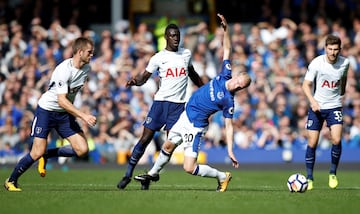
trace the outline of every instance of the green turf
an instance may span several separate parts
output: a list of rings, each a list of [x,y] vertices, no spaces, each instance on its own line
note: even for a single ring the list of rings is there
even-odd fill
[[[304,193],[291,193],[287,190],[286,181],[288,176],[295,171],[281,170],[239,170],[232,169],[233,178],[226,193],[219,193],[215,191],[217,184],[214,179],[191,176],[182,171],[180,167],[171,168],[162,173],[160,181],[152,184],[149,191],[141,191],[139,183],[133,180],[125,190],[119,191],[115,186],[124,173],[124,169],[72,169],[65,171],[58,169],[49,170],[46,178],[40,178],[34,167],[24,174],[19,181],[23,190],[22,192],[7,192],[3,187],[0,191],[0,214],[17,213],[25,214],[40,213],[77,213],[81,214],[96,213],[102,214],[113,213],[150,213],[185,214],[189,213],[208,214],[251,213],[304,213],[347,214],[360,212],[360,171],[342,171],[337,174],[341,185],[335,190],[329,189],[327,185],[327,171],[321,170],[316,171],[315,189]],[[3,181],[10,174],[10,168],[1,168],[0,177]],[[135,173],[141,173],[138,169]]]

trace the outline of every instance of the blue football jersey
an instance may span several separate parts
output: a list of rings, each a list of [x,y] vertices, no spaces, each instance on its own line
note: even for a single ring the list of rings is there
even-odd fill
[[[194,125],[196,127],[204,127],[208,126],[209,122],[209,117],[213,114],[218,111],[222,111],[225,118],[232,118],[234,109],[234,94],[227,90],[225,84],[227,80],[231,79],[231,65],[230,60],[224,60],[223,63],[221,73],[206,84],[196,90],[190,98],[186,105],[186,112],[189,119]]]

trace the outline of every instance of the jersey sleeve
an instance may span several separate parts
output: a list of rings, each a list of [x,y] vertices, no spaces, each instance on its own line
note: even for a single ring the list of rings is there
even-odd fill
[[[159,66],[158,54],[155,55],[151,57],[147,66],[145,70],[149,72],[149,73],[153,73],[158,70]]]
[[[309,81],[313,82],[317,74],[317,70],[315,65],[316,64],[312,62],[312,63],[309,64],[307,71],[305,74],[305,75],[304,79]]]
[[[223,117],[226,118],[233,118],[234,112],[234,101],[233,99],[229,99],[228,98],[227,103],[228,104],[224,105],[223,112]]]
[[[347,77],[350,65],[350,62],[348,58],[345,58],[345,63],[346,67],[343,74],[343,77]]]
[[[230,60],[224,60],[222,65],[222,69],[220,75],[221,76],[225,78],[226,79],[231,79],[232,77],[231,63]]]

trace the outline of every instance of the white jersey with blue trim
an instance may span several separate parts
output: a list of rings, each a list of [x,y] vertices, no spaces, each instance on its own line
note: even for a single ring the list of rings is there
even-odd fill
[[[80,69],[74,67],[72,58],[65,60],[56,67],[52,74],[50,81],[48,90],[41,96],[37,104],[42,108],[46,110],[53,111],[57,111],[62,112],[66,110],[59,106],[58,101],[58,97],[57,99],[58,94],[67,94],[67,98],[72,104],[74,100],[77,93],[82,87],[86,81],[88,76],[88,72],[90,71],[90,65],[86,64]]]
[[[346,76],[349,68],[349,61],[346,57],[338,56],[337,63],[333,64],[328,63],[326,59],[326,55],[320,55],[312,60],[307,69],[304,79],[315,83],[314,88],[314,98],[319,104],[321,109],[330,109],[340,107],[342,106],[341,91],[341,81],[342,77]]]
[[[157,71],[159,74],[160,79],[160,83],[159,88],[154,97],[154,100],[159,101],[168,101],[178,103],[185,103],[187,83],[188,83],[188,67],[191,63],[191,51],[187,49],[181,48],[176,52],[169,51],[165,49],[159,52],[152,56],[146,68],[146,71],[153,73]]]
[[[230,60],[224,60],[222,67],[222,71],[219,75],[214,78],[209,82],[196,90],[190,98],[186,105],[186,112],[189,119],[194,125],[196,127],[204,127],[208,126],[209,122],[209,117],[213,114],[218,111],[222,111],[225,118],[233,118],[234,104],[234,94],[228,91],[225,84],[227,80],[231,79],[231,65]]]

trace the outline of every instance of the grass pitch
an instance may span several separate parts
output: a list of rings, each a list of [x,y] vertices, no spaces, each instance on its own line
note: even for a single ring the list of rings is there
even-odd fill
[[[121,191],[117,189],[116,185],[124,173],[125,167],[114,168],[100,167],[93,168],[89,166],[85,168],[71,168],[67,170],[55,169],[49,170],[46,178],[41,178],[34,167],[28,170],[19,181],[23,192],[7,192],[3,187],[0,191],[0,214],[21,213],[44,213],[82,213],[86,214],[99,213],[103,214],[112,213],[150,213],[183,214],[187,213],[208,214],[247,213],[323,213],[327,214],[336,213],[359,213],[360,207],[360,172],[356,170],[338,170],[339,187],[333,191],[327,185],[328,174],[327,170],[315,170],[315,177],[314,190],[303,193],[289,193],[286,184],[287,179],[293,172],[305,173],[291,169],[262,169],[249,170],[229,168],[233,176],[227,191],[223,193],[216,192],[217,183],[215,179],[205,178],[186,174],[180,166],[168,167],[160,176],[160,181],[151,184],[149,191],[140,191],[140,183],[133,180],[126,189]],[[0,171],[0,178],[3,182],[9,175],[12,169],[11,167],[2,167]],[[143,173],[140,165],[134,174]],[[217,169],[225,169],[220,165]]]

